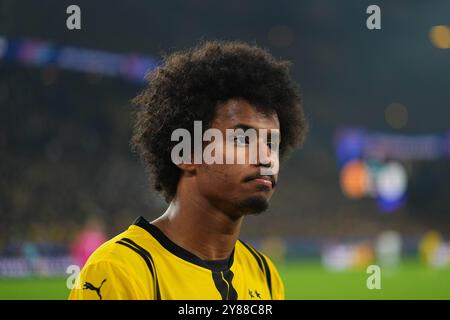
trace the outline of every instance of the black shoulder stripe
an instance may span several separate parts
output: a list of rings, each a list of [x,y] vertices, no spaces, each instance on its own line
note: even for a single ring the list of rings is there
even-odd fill
[[[251,253],[255,258],[257,261],[259,266],[266,277],[266,281],[268,286],[271,297],[272,299],[272,291],[271,274],[265,257],[255,249],[247,244],[240,240],[240,241]]]
[[[141,246],[136,243],[130,239],[128,238],[122,238],[121,240],[128,243],[133,246],[140,250],[144,255],[148,257],[154,270],[154,274],[155,282],[157,290],[157,295],[158,297],[160,292],[159,289],[159,283],[158,276],[156,270],[156,266],[154,261],[150,253],[145,249]],[[159,296],[158,299],[160,298]]]
[[[264,273],[264,269],[261,261],[258,256],[247,244],[240,240],[239,240],[247,249],[254,257],[258,264],[262,272]]]
[[[152,258],[149,252],[141,246],[136,243],[132,240],[128,238],[123,238],[120,240],[128,243],[132,245],[142,251],[148,256],[151,260]]]
[[[272,299],[272,290],[271,275],[270,270],[267,263],[266,259],[263,255],[258,252],[256,253],[259,254],[264,265],[266,272],[266,278],[269,289],[269,291]]]
[[[154,263],[150,253],[132,241],[126,238],[125,238],[115,242],[129,248],[137,253],[142,257],[146,264],[152,276],[155,283],[156,298],[157,300],[161,300],[161,298],[158,280],[155,268],[154,267]],[[135,246],[131,244],[126,242],[130,242],[135,244]]]
[[[120,240],[115,242],[122,245],[123,245],[131,249],[137,253],[143,258],[147,265],[153,278],[155,278],[154,270],[152,265],[146,256],[136,248],[131,245]]]

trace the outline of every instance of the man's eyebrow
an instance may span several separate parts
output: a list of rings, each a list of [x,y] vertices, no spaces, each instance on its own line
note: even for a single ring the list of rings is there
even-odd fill
[[[241,129],[245,130],[252,129],[257,130],[257,129],[249,125],[243,123],[239,123],[235,125],[232,129]]]
[[[242,123],[239,123],[235,125],[232,129],[243,129],[244,131],[249,129],[253,129],[257,131],[259,130],[254,127],[253,126]],[[267,129],[268,132],[272,132],[272,130],[279,130],[277,129]]]

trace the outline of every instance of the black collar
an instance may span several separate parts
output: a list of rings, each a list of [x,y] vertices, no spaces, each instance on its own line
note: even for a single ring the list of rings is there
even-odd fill
[[[179,246],[167,237],[159,228],[154,225],[149,223],[146,219],[140,216],[132,224],[144,229],[148,232],[168,251],[182,259],[197,265],[217,272],[224,271],[230,269],[233,263],[234,259],[234,249],[229,258],[222,260],[212,260],[210,261],[201,259],[192,253],[183,248]]]

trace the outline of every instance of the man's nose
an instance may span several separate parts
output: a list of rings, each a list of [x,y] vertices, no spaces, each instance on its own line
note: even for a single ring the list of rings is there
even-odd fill
[[[271,149],[267,146],[267,142],[265,138],[260,138],[258,142],[258,146],[257,163],[260,166],[266,167],[270,167],[274,159]]]
[[[270,142],[270,148],[269,146],[267,137],[260,137],[258,140],[258,154],[257,163],[261,170],[261,175],[274,175],[278,174],[279,166],[278,141],[271,141]],[[277,136],[275,136],[275,140],[276,140]]]

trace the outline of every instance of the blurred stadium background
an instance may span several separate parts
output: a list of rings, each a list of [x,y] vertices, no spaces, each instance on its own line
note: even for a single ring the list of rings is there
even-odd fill
[[[166,208],[160,197],[148,190],[146,178],[137,158],[128,150],[131,128],[129,100],[142,89],[144,72],[159,65],[162,54],[191,46],[201,39],[236,39],[254,42],[269,49],[274,55],[293,61],[292,73],[302,88],[305,110],[311,124],[310,135],[303,149],[294,153],[282,168],[279,186],[268,213],[246,219],[242,237],[276,260],[285,283],[288,299],[450,299],[450,1],[444,1],[238,1],[213,2],[204,0],[174,1],[32,1],[0,0],[0,299],[64,299],[68,296],[66,267],[71,264],[80,263],[102,241],[122,231],[140,214],[152,220]],[[71,4],[80,5],[82,30],[69,31],[66,27],[66,8]],[[381,7],[381,30],[368,30],[366,8],[373,3]],[[372,264],[381,266],[381,290],[368,290],[366,267]]]

